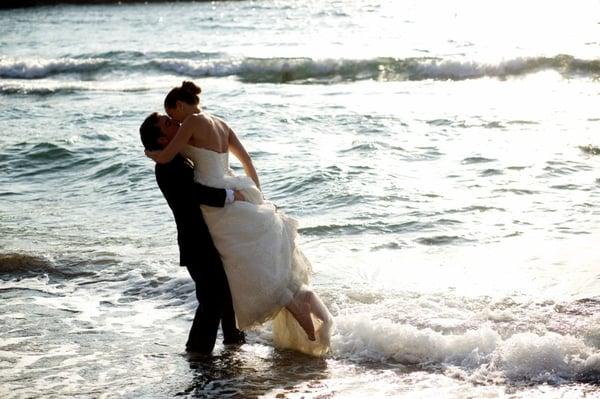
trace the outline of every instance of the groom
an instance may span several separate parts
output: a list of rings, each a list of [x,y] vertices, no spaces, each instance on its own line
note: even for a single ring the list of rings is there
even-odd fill
[[[200,204],[216,207],[222,207],[236,200],[243,200],[243,196],[238,192],[204,186],[193,181],[193,169],[191,163],[179,154],[168,164],[155,164],[155,174],[158,185],[173,213],[177,227],[180,256],[180,265],[186,266],[190,275],[195,282],[198,305],[185,349],[192,352],[211,353],[215,344],[219,321],[223,329],[224,344],[241,344],[245,342],[244,333],[237,329],[230,291],[219,253],[215,247],[200,209]],[[160,150],[170,142],[177,132],[180,124],[166,116],[153,112],[140,127],[141,140],[146,150]]]

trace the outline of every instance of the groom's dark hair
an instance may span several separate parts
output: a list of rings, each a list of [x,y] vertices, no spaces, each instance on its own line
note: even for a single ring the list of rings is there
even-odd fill
[[[162,148],[159,143],[158,140],[163,134],[158,124],[159,116],[158,112],[154,112],[147,117],[142,124],[139,129],[140,133],[140,137],[145,149],[150,151],[161,150]]]

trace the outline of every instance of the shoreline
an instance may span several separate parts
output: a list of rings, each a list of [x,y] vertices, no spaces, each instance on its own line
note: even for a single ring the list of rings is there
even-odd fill
[[[33,7],[48,6],[73,5],[112,5],[160,3],[199,2],[207,2],[212,0],[57,0],[7,0],[0,2],[0,10],[11,9],[29,8]]]

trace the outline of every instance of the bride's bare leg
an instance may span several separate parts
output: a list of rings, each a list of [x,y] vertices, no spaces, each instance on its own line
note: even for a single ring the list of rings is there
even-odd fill
[[[313,292],[310,292],[310,305],[311,311],[316,317],[322,321],[321,329],[330,329],[332,322],[331,316],[329,312],[323,303],[318,296],[318,295]]]
[[[302,290],[296,294],[292,300],[286,307],[292,314],[304,330],[308,336],[309,340],[314,341],[315,339],[315,330],[311,314],[311,307],[313,292]]]

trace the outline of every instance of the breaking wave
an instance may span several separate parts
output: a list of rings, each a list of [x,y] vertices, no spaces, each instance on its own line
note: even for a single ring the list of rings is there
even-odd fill
[[[315,59],[303,57],[295,58],[258,58],[234,57],[219,53],[183,52],[155,52],[149,53],[117,51],[95,55],[90,54],[56,59],[22,59],[0,58],[0,79],[40,79],[65,74],[101,75],[116,72],[143,72],[149,69],[188,77],[236,77],[249,83],[312,82],[325,83],[333,81],[379,80],[383,81],[442,80],[458,81],[467,79],[492,78],[504,79],[522,76],[550,69],[567,77],[586,77],[596,79],[600,74],[600,60],[582,60],[569,55],[559,55],[552,57],[534,57],[513,59],[494,64],[427,57],[423,58],[400,58],[383,57],[368,59]],[[0,90],[6,95],[16,90],[12,87]]]
[[[90,276],[92,273],[88,270],[81,270],[82,261],[75,260],[56,262],[46,257],[34,254],[13,252],[7,253],[0,253],[0,280],[8,279],[8,280],[21,277],[45,275],[55,277],[68,278]]]
[[[592,343],[580,337],[549,332],[544,334],[518,333],[508,337],[502,337],[496,330],[486,326],[462,333],[446,334],[427,328],[421,329],[410,325],[397,323],[384,319],[374,320],[358,315],[336,318],[336,333],[333,338],[334,344],[334,356],[362,361],[392,361],[424,367],[442,365],[470,370],[471,379],[486,376],[507,382],[558,383],[573,381],[596,383],[600,382],[600,352]]]
[[[41,59],[0,59],[0,78],[19,79],[37,79],[44,78],[60,74],[98,72],[103,69],[111,67],[111,60],[100,58],[81,59],[69,58],[47,60]]]

